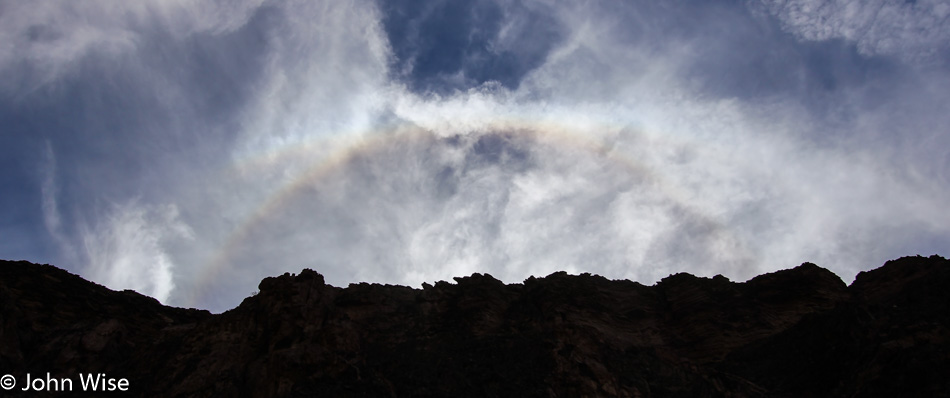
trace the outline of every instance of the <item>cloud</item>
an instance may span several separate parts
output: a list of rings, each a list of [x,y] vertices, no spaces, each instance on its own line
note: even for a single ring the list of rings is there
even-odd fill
[[[950,36],[947,21],[950,14],[950,5],[939,0],[907,1],[879,0],[875,1],[842,1],[801,0],[797,1],[762,1],[761,5],[771,14],[780,19],[785,29],[806,40],[817,40],[842,39],[855,43],[859,51],[866,55],[889,54],[924,61],[945,57]]]
[[[82,228],[81,234],[83,255],[87,260],[88,267],[84,272],[91,278],[115,289],[131,289],[156,298],[165,303],[175,286],[174,280],[175,264],[167,250],[168,241],[179,239],[194,239],[192,230],[179,219],[178,209],[174,206],[164,206],[160,207],[142,206],[135,203],[126,203],[112,208],[110,212],[91,226]]]
[[[251,13],[262,2],[256,1],[228,2],[206,2],[185,0],[136,2],[117,5],[109,1],[93,1],[64,4],[53,1],[39,1],[26,4],[13,1],[3,2],[5,11],[0,17],[3,28],[0,33],[0,72],[7,76],[17,76],[22,79],[6,79],[2,88],[30,92],[74,72],[77,63],[86,57],[95,55],[114,57],[136,52],[152,29],[160,29],[178,39],[200,32],[226,33],[244,25]]]
[[[5,179],[37,191],[36,223],[64,257],[76,257],[75,271],[113,288],[135,288],[169,303],[221,310],[235,306],[264,276],[311,267],[337,285],[363,281],[414,284],[484,271],[509,282],[556,271],[591,272],[650,283],[676,271],[741,279],[808,260],[830,268],[844,278],[900,255],[946,251],[950,223],[941,206],[948,196],[947,104],[950,79],[934,62],[940,21],[912,22],[893,13],[941,13],[938,4],[884,5],[877,20],[846,7],[809,8],[788,3],[683,2],[658,4],[597,1],[574,4],[511,3],[506,1],[432,2],[419,9],[402,2],[337,1],[230,4],[182,1],[128,4],[121,12],[96,4],[12,8],[2,16],[0,68],[11,76],[0,90],[6,143],[40,153],[40,174],[4,173]],[[887,27],[903,32],[897,45],[882,39]],[[858,22],[878,33],[857,34]]]
[[[48,141],[47,140],[44,160],[43,179],[41,187],[42,199],[42,208],[45,226],[49,233],[59,240],[61,239],[62,229],[62,223],[56,197],[57,196],[56,175],[56,165],[55,156]]]

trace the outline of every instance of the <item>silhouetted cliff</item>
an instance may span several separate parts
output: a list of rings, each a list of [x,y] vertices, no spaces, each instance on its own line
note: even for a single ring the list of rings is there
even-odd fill
[[[477,274],[418,288],[358,283],[342,289],[325,284],[322,275],[310,270],[262,280],[259,293],[224,314],[168,307],[132,291],[114,292],[52,266],[0,261],[0,373],[10,374],[16,385],[9,393],[21,393],[28,376],[73,380],[72,390],[61,394],[82,395],[78,375],[91,373],[128,379],[128,392],[110,394],[140,396],[396,396],[400,397],[583,396],[678,396],[793,397],[950,396],[950,261],[936,256],[903,258],[859,275],[850,287],[829,271],[809,263],[735,284],[723,277],[701,278],[686,274],[671,275],[653,286],[589,275],[572,276],[561,272],[508,286],[488,275]]]

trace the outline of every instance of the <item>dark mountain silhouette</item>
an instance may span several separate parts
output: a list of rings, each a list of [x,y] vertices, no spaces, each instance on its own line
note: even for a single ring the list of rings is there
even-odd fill
[[[11,374],[18,385],[8,393],[20,394],[27,375],[74,379],[72,395],[83,395],[77,374],[94,373],[129,380],[128,392],[104,395],[217,397],[224,396],[299,396],[472,397],[517,396],[571,397],[626,396],[841,397],[950,396],[950,262],[942,257],[905,257],[859,275],[849,287],[833,273],[810,263],[737,283],[720,276],[707,279],[686,274],[671,275],[652,287],[585,274],[576,276],[560,273],[507,285],[487,275],[477,274],[418,288],[360,283],[341,288],[325,285],[323,276],[311,270],[262,280],[259,293],[227,312],[215,316],[205,311],[168,307],[135,292],[110,290],[50,265],[0,261],[0,373]]]

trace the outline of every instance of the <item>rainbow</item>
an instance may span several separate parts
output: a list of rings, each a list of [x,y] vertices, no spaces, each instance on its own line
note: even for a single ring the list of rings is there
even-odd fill
[[[247,241],[251,232],[269,217],[284,208],[304,189],[318,183],[345,167],[358,157],[369,156],[403,140],[431,140],[443,138],[432,130],[410,124],[387,126],[363,133],[342,134],[335,139],[339,149],[331,152],[297,174],[293,179],[271,194],[234,229],[200,270],[191,294],[185,301],[190,307],[202,302],[212,281],[231,266],[233,253]],[[686,199],[689,195],[664,179],[660,173],[631,157],[591,132],[601,132],[600,137],[621,132],[641,135],[645,134],[614,125],[569,124],[508,119],[487,123],[481,128],[467,133],[470,137],[488,133],[519,136],[540,144],[583,151],[613,163],[658,190],[680,210],[702,221],[718,233],[728,233],[727,228],[713,217],[700,211]],[[284,160],[305,158],[317,148],[325,147],[329,142],[324,138],[287,146],[277,151],[271,151],[240,160],[233,165],[233,173],[240,173],[277,164]],[[672,139],[667,136],[662,138],[667,143]],[[682,142],[674,142],[679,145],[689,145]]]

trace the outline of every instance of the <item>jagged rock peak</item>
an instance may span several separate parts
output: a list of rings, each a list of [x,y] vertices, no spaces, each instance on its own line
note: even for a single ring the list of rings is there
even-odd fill
[[[76,378],[77,372],[98,372],[129,379],[131,396],[513,396],[646,396],[669,397],[716,396],[755,397],[778,396],[947,396],[950,389],[950,288],[950,263],[942,257],[905,257],[858,275],[850,287],[829,271],[810,263],[735,283],[722,276],[707,278],[675,273],[652,286],[587,274],[573,276],[562,272],[507,285],[486,273],[454,278],[456,283],[423,284],[423,288],[361,283],[342,288],[327,285],[322,275],[310,269],[263,279],[258,293],[224,314],[168,307],[137,293],[112,291],[54,267],[23,262],[0,262],[0,368],[23,382],[27,373]]]

